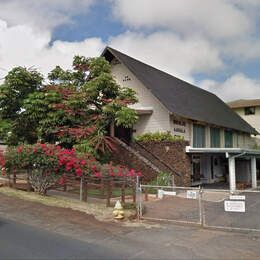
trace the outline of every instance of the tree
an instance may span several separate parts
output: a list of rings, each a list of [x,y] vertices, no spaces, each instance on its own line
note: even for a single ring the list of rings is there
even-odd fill
[[[126,127],[130,127],[137,121],[137,113],[128,106],[138,101],[134,91],[128,88],[121,88],[116,82],[111,74],[111,68],[109,63],[103,58],[87,58],[80,56],[75,56],[73,60],[72,70],[63,70],[59,65],[48,74],[48,84],[43,86],[43,78],[41,74],[35,70],[18,67],[11,70],[5,78],[4,84],[0,86],[0,116],[1,120],[0,129],[0,137],[5,136],[9,144],[27,143],[31,144],[40,139],[44,142],[54,143],[58,142],[65,147],[71,148],[73,145],[77,145],[79,150],[96,153],[94,151],[104,152],[113,148],[112,140],[109,136],[109,125],[113,122],[117,125],[121,125]]]
[[[40,88],[42,84],[43,78],[41,74],[34,69],[28,69],[21,67],[15,67],[8,73],[4,80],[4,83],[0,87],[0,118],[1,122],[0,127],[0,132],[1,138],[6,140],[10,143],[16,144],[19,141],[31,142],[35,142],[37,139],[37,137],[34,130],[36,126],[31,122],[27,121],[26,122],[27,118],[23,117],[23,103],[26,98],[32,93]]]
[[[111,68],[109,63],[103,58],[87,58],[79,56],[75,56],[73,62],[73,70],[64,70],[58,66],[48,74],[50,84],[31,94],[24,101],[23,105],[24,111],[21,113],[26,117],[28,121],[38,122],[37,131],[39,137],[47,142],[60,142],[63,146],[71,147],[77,143],[79,149],[92,149],[104,152],[112,149],[111,139],[108,135],[109,131],[109,126],[111,122],[127,127],[131,127],[137,121],[137,115],[135,111],[127,106],[133,104],[137,101],[134,91],[128,88],[121,88],[116,82],[111,74]]]

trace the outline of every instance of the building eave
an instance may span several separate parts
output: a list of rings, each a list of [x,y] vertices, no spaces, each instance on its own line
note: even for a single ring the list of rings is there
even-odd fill
[[[250,156],[255,156],[260,157],[260,150],[253,149],[235,148],[196,148],[188,146],[186,148],[186,153],[191,154],[230,154],[236,155],[237,154],[242,154]]]

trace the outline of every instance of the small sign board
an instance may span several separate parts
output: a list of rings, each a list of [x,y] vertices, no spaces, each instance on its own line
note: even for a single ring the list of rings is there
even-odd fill
[[[190,199],[197,199],[197,191],[193,190],[187,190],[187,198]]]
[[[162,199],[164,194],[164,190],[159,189],[158,192],[158,198],[161,199]]]
[[[176,192],[172,191],[166,191],[159,189],[158,192],[158,198],[160,199],[164,198],[162,197],[166,195],[171,196],[176,196]]]
[[[164,191],[164,195],[175,196],[176,196],[176,192],[172,191]]]
[[[225,211],[230,212],[245,212],[245,201],[239,201],[235,200],[237,201],[226,200],[225,202],[224,200],[224,207]]]
[[[230,195],[229,199],[230,197],[230,200],[245,200],[245,195]]]

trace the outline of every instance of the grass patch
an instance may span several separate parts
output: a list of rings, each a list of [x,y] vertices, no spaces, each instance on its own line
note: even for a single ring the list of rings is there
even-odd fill
[[[17,190],[7,187],[0,187],[0,193],[15,198],[43,204],[49,206],[68,208],[86,213],[87,214],[92,215],[97,219],[101,221],[110,221],[114,219],[112,214],[113,208],[111,207],[106,207],[105,204],[100,203],[82,202],[78,200],[67,198],[62,198],[59,196],[51,195],[53,196],[42,196],[36,193],[32,192],[28,192]],[[125,211],[126,219],[135,214],[135,212],[132,208]]]

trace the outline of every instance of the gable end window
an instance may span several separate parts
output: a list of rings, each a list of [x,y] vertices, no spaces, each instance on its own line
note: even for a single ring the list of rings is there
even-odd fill
[[[244,110],[245,115],[255,115],[255,107],[245,107]]]

